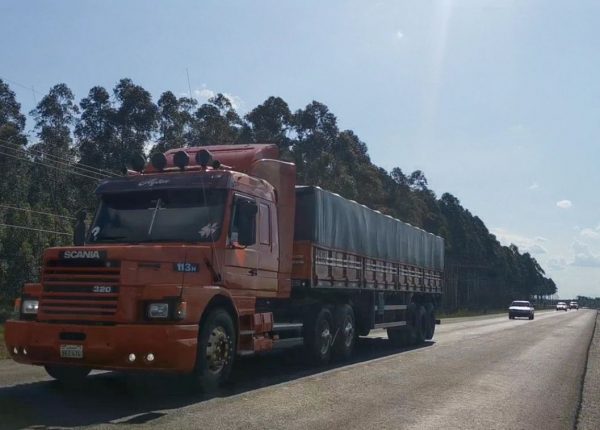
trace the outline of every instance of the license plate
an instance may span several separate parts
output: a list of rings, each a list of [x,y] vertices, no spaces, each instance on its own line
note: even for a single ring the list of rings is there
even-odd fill
[[[83,346],[81,345],[60,345],[60,357],[63,358],[69,358],[82,359],[83,357]]]

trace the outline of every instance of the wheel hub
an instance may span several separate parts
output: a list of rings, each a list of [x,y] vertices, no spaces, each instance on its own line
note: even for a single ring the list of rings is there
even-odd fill
[[[330,347],[331,341],[331,333],[329,325],[325,320],[322,325],[321,334],[321,346],[320,351],[322,355],[328,354],[327,353]]]
[[[346,347],[350,347],[350,344],[351,346],[354,335],[354,327],[351,320],[348,317],[345,322],[344,329],[343,327],[344,333],[344,342]]]
[[[208,339],[206,354],[208,368],[212,373],[220,373],[230,359],[231,351],[231,341],[225,329],[221,326],[217,326],[212,331]]]

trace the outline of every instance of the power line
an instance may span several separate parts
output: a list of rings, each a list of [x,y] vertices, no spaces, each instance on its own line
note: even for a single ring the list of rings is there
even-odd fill
[[[39,161],[29,159],[24,157],[20,157],[12,154],[10,154],[0,151],[0,155],[4,155],[10,157],[20,160],[25,161],[36,164],[39,164],[46,167],[51,168],[68,173],[80,176],[98,181],[105,178],[103,178],[89,176],[79,172],[75,171],[70,171],[67,169],[63,169],[59,167],[50,165]]]
[[[60,160],[48,159],[47,161],[56,163],[73,169],[73,171],[80,173],[84,173],[92,175],[97,175],[101,178],[108,178],[109,176],[105,174],[99,173],[86,169],[78,168],[72,163],[65,162]],[[21,150],[21,156],[25,158],[28,155],[26,150],[21,148],[14,148],[4,145],[0,143],[0,148],[4,148],[5,150],[9,150],[13,151],[18,154]],[[29,160],[29,161],[42,163],[41,161]]]
[[[34,89],[33,84],[32,86],[28,86],[19,82],[10,79],[3,77],[5,78],[0,78],[1,79],[5,81],[9,82],[20,87],[31,91],[35,94],[37,94],[41,96],[45,95],[41,93]]]
[[[42,232],[56,234],[70,236],[72,235],[70,233],[53,231],[49,230],[35,228],[22,226],[8,224],[0,223],[0,227],[6,227],[20,229],[32,231]]]
[[[105,177],[112,176],[120,176],[115,173],[110,171],[101,169],[81,163],[74,163],[67,159],[67,158],[47,153],[35,148],[28,148],[29,151],[36,152],[50,159],[49,161],[52,161],[66,165],[82,171],[86,173],[93,174],[101,175]],[[27,152],[25,148],[17,146],[19,145],[2,139],[0,139],[0,142],[4,142],[6,144],[11,145],[15,145],[16,148],[4,145],[0,143],[0,147],[12,150],[16,152],[19,151]]]
[[[0,207],[3,207],[9,209],[22,211],[45,215],[62,218],[74,220],[77,218],[69,216],[54,214],[54,213],[38,211],[30,209],[17,207],[15,206],[0,204]]]
[[[97,175],[103,178],[109,178],[110,176],[104,173],[95,172],[91,170],[83,168],[78,167],[73,163],[53,159],[48,156],[48,160],[43,161],[53,162],[64,166],[72,169],[77,172],[86,173],[90,175]],[[13,151],[18,154],[20,151],[22,154],[22,156],[27,156],[29,155],[25,149],[21,148],[13,148],[9,146],[4,145],[0,143],[0,148],[7,150]],[[36,151],[34,148],[32,151]]]

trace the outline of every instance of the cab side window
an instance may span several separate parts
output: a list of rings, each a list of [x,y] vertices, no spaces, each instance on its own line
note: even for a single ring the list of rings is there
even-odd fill
[[[236,243],[242,246],[250,246],[256,244],[256,221],[258,208],[256,202],[252,199],[247,197],[236,195],[234,199],[232,217],[229,235],[229,243],[232,244]]]
[[[269,206],[263,203],[259,203],[259,237],[261,245],[271,245],[271,224]]]

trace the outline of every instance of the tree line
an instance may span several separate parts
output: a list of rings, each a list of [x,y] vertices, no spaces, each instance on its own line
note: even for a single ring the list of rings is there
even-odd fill
[[[425,174],[420,170],[405,174],[399,166],[388,171],[371,163],[366,144],[351,130],[340,130],[336,117],[324,104],[314,101],[294,112],[281,97],[270,97],[244,115],[240,115],[226,96],[218,94],[202,104],[192,97],[180,97],[167,90],[155,101],[147,90],[128,79],[121,79],[111,91],[96,85],[78,102],[66,84],[58,84],[51,88],[30,113],[34,122],[33,137],[26,135],[25,116],[10,86],[0,79],[0,304],[10,304],[23,283],[38,280],[41,253],[46,247],[70,244],[74,213],[83,208],[93,213],[95,205],[94,189],[99,179],[118,175],[133,156],[181,147],[220,144],[277,143],[283,158],[296,163],[298,183],[322,187],[445,238],[446,258],[444,308],[448,311],[464,308],[498,308],[517,298],[533,298],[555,294],[557,287],[534,258],[514,245],[502,246],[481,220],[462,206],[458,199],[448,192],[438,197],[429,187]]]

